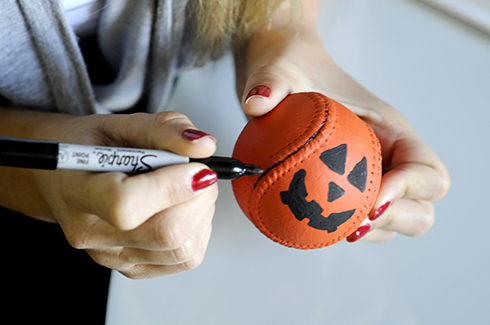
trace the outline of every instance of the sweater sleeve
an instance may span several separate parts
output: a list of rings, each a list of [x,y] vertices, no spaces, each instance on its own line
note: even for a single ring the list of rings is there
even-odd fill
[[[1,73],[0,84],[0,96],[6,99],[11,106],[50,111],[57,111],[77,115],[91,114],[95,112],[95,101],[82,56],[78,46],[74,33],[66,21],[63,10],[59,2],[55,0],[3,0],[0,4],[0,11],[3,17],[0,21],[0,69]]]

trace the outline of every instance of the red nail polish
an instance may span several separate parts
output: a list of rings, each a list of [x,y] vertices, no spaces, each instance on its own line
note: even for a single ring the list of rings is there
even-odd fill
[[[387,209],[390,206],[391,202],[392,201],[388,201],[377,209],[374,215],[375,216],[370,216],[369,220],[373,221],[379,218]]]
[[[198,140],[205,137],[210,137],[214,139],[214,137],[204,132],[198,130],[192,129],[186,129],[182,134],[183,138],[189,141],[193,141]]]
[[[201,190],[208,187],[217,182],[218,178],[217,173],[212,170],[208,169],[204,169],[199,172],[193,177],[192,185],[192,189],[195,191]]]
[[[357,230],[346,238],[347,241],[351,243],[358,241],[360,239],[368,233],[371,229],[372,228],[370,224],[367,224],[360,226]]]
[[[247,96],[245,100],[245,103],[247,103],[250,98],[254,96],[261,96],[267,98],[269,98],[271,93],[271,89],[269,87],[261,85],[260,85],[251,89]]]

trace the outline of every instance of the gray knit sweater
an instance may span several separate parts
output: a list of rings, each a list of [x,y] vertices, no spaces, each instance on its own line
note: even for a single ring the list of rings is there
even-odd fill
[[[168,101],[173,82],[182,63],[181,56],[185,11],[187,0],[106,0],[98,27],[98,45],[103,56],[114,72],[116,77],[108,84],[100,85],[92,85],[76,36],[67,22],[59,0],[0,0],[0,94],[1,104],[14,107],[63,112],[76,115],[84,115],[99,112],[119,111],[131,108],[143,95],[148,99],[147,110],[151,112],[162,110]]]

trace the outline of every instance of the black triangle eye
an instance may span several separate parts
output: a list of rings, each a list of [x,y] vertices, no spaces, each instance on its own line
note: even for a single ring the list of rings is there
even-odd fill
[[[354,168],[349,174],[347,178],[350,184],[351,184],[362,192],[364,192],[366,186],[367,178],[367,161],[365,157],[363,157],[360,162],[357,163]]]
[[[344,175],[345,171],[345,167],[347,154],[347,148],[346,144],[341,144],[341,145],[323,152],[320,157],[324,164],[328,167],[333,171],[340,175]]]
[[[335,183],[334,182],[330,182],[329,184],[328,197],[328,202],[332,202],[338,199],[344,195],[345,193],[345,191],[339,186]]]

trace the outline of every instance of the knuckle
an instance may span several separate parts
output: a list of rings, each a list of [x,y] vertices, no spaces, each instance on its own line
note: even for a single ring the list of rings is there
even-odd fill
[[[272,78],[283,78],[284,76],[284,71],[277,66],[275,65],[265,65],[260,67],[250,74],[249,79],[250,80],[268,80]]]
[[[254,84],[260,83],[267,84],[273,80],[278,81],[285,83],[290,84],[292,88],[297,90],[300,89],[311,89],[313,86],[311,79],[299,68],[293,65],[289,64],[283,64],[286,62],[282,62],[282,64],[276,64],[277,62],[273,64],[267,64],[260,67],[250,74],[248,81],[248,85],[251,86],[251,81]]]
[[[132,268],[134,264],[128,261],[125,255],[125,249],[102,248],[100,249],[86,249],[86,251],[90,256],[94,262],[102,266],[115,270],[119,271],[124,270],[128,270]]]
[[[91,253],[93,254],[90,254],[93,261],[99,265],[107,267],[109,267],[109,264],[107,262],[107,258],[106,258],[101,254],[97,254]]]
[[[193,256],[192,259],[184,263],[185,269],[189,271],[195,269],[201,265],[204,259],[204,255],[198,253]]]
[[[126,277],[132,280],[139,280],[147,278],[145,277],[141,274],[129,272],[125,272],[121,271],[119,272],[124,275]]]
[[[448,192],[450,188],[451,184],[451,181],[449,173],[446,168],[443,167],[438,169],[438,180],[439,188],[438,195],[436,195],[436,200],[443,198]]]
[[[102,253],[104,252],[91,252],[90,255],[93,261],[98,264],[102,266],[107,267],[112,269],[116,268],[116,266],[114,260],[107,254]],[[124,267],[124,265],[117,265],[120,267]]]
[[[132,200],[129,200],[128,195],[125,191],[119,188],[113,190],[109,197],[110,197],[109,201],[106,206],[107,208],[106,217],[108,222],[120,230],[130,230],[136,228],[136,221],[133,217],[133,208],[131,204]]]
[[[417,221],[417,225],[414,227],[412,232],[410,235],[414,237],[418,237],[426,234],[433,226],[435,222],[435,218],[434,209],[433,205],[429,202],[425,208],[426,211],[424,211]]]
[[[186,241],[181,247],[171,250],[172,260],[173,258],[174,263],[178,263],[179,264],[184,263],[191,260],[197,253],[198,252],[197,248],[193,239],[191,238]]]
[[[136,280],[145,279],[149,278],[148,272],[149,273],[148,269],[149,268],[144,265],[139,265],[137,264],[125,269],[121,269],[117,271],[129,279]]]
[[[172,218],[163,218],[157,225],[154,229],[155,235],[154,233],[155,243],[156,247],[160,249],[176,249],[182,246],[188,237],[186,229],[179,223],[169,222],[168,219],[174,219]]]
[[[154,126],[157,130],[169,122],[175,120],[179,119],[183,119],[188,120],[188,119],[184,114],[172,111],[166,111],[168,112],[163,112],[155,114],[154,122]]]
[[[431,201],[415,200],[404,200],[396,203],[379,218],[380,222],[377,227],[381,230],[386,231],[391,231],[413,237],[419,237],[426,234],[433,226],[435,222],[435,215],[434,206]]]
[[[192,193],[189,185],[184,181],[176,181],[172,182],[167,182],[163,183],[160,187],[161,194],[159,195],[162,200],[166,201],[166,206],[173,206],[177,204],[181,203],[192,197]]]
[[[70,246],[76,249],[85,249],[89,248],[89,246],[86,240],[85,236],[82,236],[76,233],[67,233],[66,236],[66,238]]]
[[[141,264],[127,264],[127,267],[117,269],[117,271],[126,277],[130,279],[137,280],[151,279],[172,274],[173,273],[169,266],[163,265]]]
[[[415,197],[435,201],[440,199],[446,195],[449,190],[451,184],[451,180],[448,171],[443,165],[431,166],[428,165],[424,166],[425,171],[424,177],[415,177],[410,168],[410,163],[405,166],[399,167],[396,174],[392,176],[391,182],[398,184],[399,198],[410,197]],[[431,173],[427,173],[429,169]]]
[[[93,248],[94,245],[91,240],[90,228],[84,228],[83,231],[80,231],[81,228],[74,229],[70,227],[68,229],[64,229],[65,237],[70,246],[76,249],[88,249]]]

